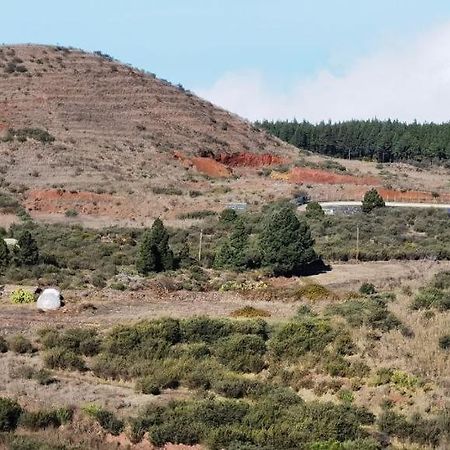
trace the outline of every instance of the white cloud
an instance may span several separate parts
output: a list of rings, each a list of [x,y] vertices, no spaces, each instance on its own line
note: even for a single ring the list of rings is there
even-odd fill
[[[300,79],[288,93],[277,92],[276,87],[267,82],[261,73],[250,71],[226,74],[208,89],[198,90],[198,94],[214,103],[251,120],[260,119],[306,119],[314,122],[331,119],[331,121],[377,117],[381,119],[389,118],[411,121],[450,121],[450,24],[421,35],[417,40],[406,43],[393,43],[390,48],[385,48],[378,52],[358,61],[343,75],[337,76],[325,70],[317,74],[311,79]]]

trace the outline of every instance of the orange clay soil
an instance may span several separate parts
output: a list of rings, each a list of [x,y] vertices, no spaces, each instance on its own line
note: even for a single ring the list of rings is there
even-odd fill
[[[289,172],[288,180],[295,183],[308,183],[331,184],[342,184],[365,185],[379,185],[381,181],[377,178],[368,176],[362,177],[350,175],[343,175],[334,173],[334,172],[323,170],[307,168],[295,167]]]

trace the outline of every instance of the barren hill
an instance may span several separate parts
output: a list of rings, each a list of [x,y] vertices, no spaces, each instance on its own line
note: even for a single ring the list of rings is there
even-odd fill
[[[77,50],[56,47],[22,45],[0,47],[0,131],[4,140],[0,144],[2,177],[18,190],[24,191],[24,200],[33,215],[60,212],[64,209],[79,209],[79,213],[144,218],[164,214],[164,209],[177,209],[177,203],[183,204],[185,209],[198,202],[196,198],[206,194],[211,184],[207,176],[232,179],[237,166],[263,166],[277,163],[296,154],[296,150],[255,128],[249,123],[197,97],[185,89],[118,62],[100,53],[90,54]],[[171,205],[163,198],[170,194]],[[190,192],[189,201],[182,198]],[[48,189],[59,189],[56,194]]]

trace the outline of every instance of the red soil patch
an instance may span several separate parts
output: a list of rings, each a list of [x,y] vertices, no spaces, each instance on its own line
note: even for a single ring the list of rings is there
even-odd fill
[[[231,170],[223,164],[210,158],[204,157],[196,157],[191,159],[192,163],[198,171],[212,177],[227,177],[231,176]]]
[[[174,152],[174,158],[179,160],[188,166],[193,165],[198,171],[213,177],[229,177],[232,173],[231,167],[250,167],[254,168],[284,163],[285,159],[275,155],[269,154],[259,154],[240,152],[242,153],[222,153],[215,155],[211,152],[207,152],[197,157],[192,158],[180,152]]]
[[[228,166],[235,167],[243,166],[244,167],[254,167],[254,168],[273,165],[280,164],[286,161],[279,156],[270,154],[263,154],[247,153],[243,152],[241,153],[223,153],[219,154],[216,160]]]
[[[78,213],[92,215],[97,215],[111,212],[113,202],[118,202],[118,199],[108,194],[100,194],[83,191],[67,191],[59,189],[51,190],[33,190],[29,192],[24,206],[31,211],[38,211],[48,213],[63,213],[69,209],[75,209]]]
[[[349,175],[343,175],[334,173],[329,171],[307,168],[302,168],[296,167],[291,170],[289,174],[289,181],[296,183],[306,183],[329,184],[342,184],[365,185],[380,185],[380,180],[375,177],[360,177]]]
[[[402,191],[390,189],[386,189],[381,187],[376,187],[377,190],[382,197],[385,201],[419,203],[423,202],[430,203],[450,203],[450,193],[440,193],[438,197],[434,197],[431,192],[421,191]],[[355,200],[361,200],[366,190],[362,189],[357,193],[361,196]]]

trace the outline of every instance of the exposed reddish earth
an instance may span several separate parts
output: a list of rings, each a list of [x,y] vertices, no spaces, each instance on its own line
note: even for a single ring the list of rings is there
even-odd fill
[[[50,213],[63,213],[70,209],[75,209],[79,213],[93,215],[99,215],[107,213],[113,213],[114,210],[113,205],[120,203],[125,200],[108,194],[99,194],[90,192],[67,191],[60,189],[42,189],[40,190],[31,190],[28,194],[24,203],[25,207],[30,211],[36,211]]]
[[[289,172],[288,180],[294,183],[307,183],[330,184],[338,184],[369,185],[379,185],[381,181],[377,178],[368,176],[361,177],[363,176],[343,175],[329,171],[309,168],[295,167]]]
[[[235,167],[251,167],[255,168],[279,164],[285,163],[286,159],[274,154],[258,154],[246,152],[242,152],[240,153],[220,153],[216,159],[222,163],[228,166]]]
[[[191,161],[196,169],[200,172],[212,177],[229,177],[232,173],[230,169],[220,162],[216,161],[213,159],[205,157],[194,157]]]

